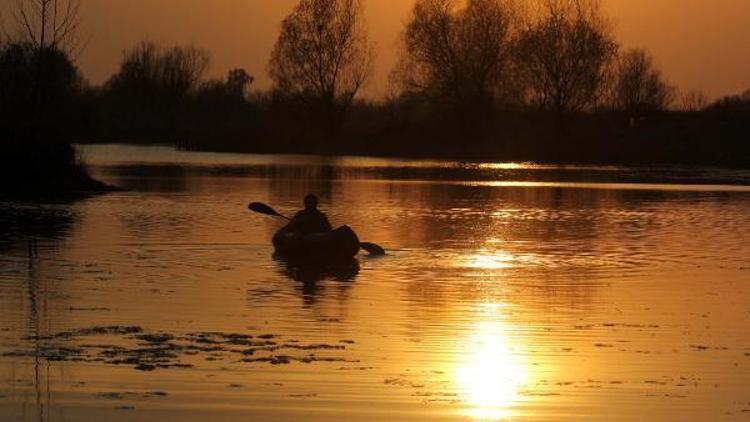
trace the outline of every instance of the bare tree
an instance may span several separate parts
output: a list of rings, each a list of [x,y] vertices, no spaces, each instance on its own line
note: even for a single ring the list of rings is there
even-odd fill
[[[409,91],[429,92],[436,95],[448,93],[457,94],[459,71],[456,57],[457,53],[455,26],[453,22],[453,2],[449,0],[418,0],[414,5],[411,18],[403,34],[403,55],[393,76],[402,89]]]
[[[681,94],[680,99],[680,106],[683,111],[687,111],[692,112],[702,111],[708,104],[708,100],[706,96],[702,91],[696,90],[692,90]]]
[[[553,110],[557,115],[561,124],[565,114],[572,111],[579,111],[594,105],[602,93],[602,86],[606,76],[607,65],[615,56],[618,48],[608,28],[607,22],[602,18],[597,0],[541,0],[540,7],[531,18],[531,22],[523,32],[519,44],[519,64],[524,70],[529,99],[542,108]]]
[[[618,60],[613,90],[613,104],[616,109],[627,111],[633,118],[645,113],[664,110],[670,106],[674,99],[675,89],[664,81],[661,71],[654,66],[652,57],[644,50],[640,49],[633,49],[623,54]]]
[[[366,31],[361,0],[301,0],[291,14],[284,19],[269,64],[269,72],[277,91],[299,99],[316,107],[322,107],[331,117],[347,108],[370,76],[375,53]]]
[[[160,60],[160,75],[161,83],[167,93],[179,98],[183,97],[198,88],[208,69],[210,61],[210,55],[207,50],[191,45],[180,47],[173,47],[162,53]]]
[[[56,85],[61,79],[55,73],[61,69],[56,63],[69,60],[79,47],[77,33],[80,25],[79,0],[15,0],[15,15],[17,38],[15,44],[29,50],[33,58],[32,85],[32,92],[29,111],[28,138],[37,141],[48,122],[49,104],[57,100],[53,97],[60,91]]]
[[[403,50],[399,65],[392,76],[403,91],[410,91],[450,100],[458,104],[472,103],[491,104],[501,84],[507,80],[507,69],[513,46],[512,31],[514,25],[512,7],[504,0],[470,0],[460,9],[456,0],[417,0],[403,35]]]
[[[496,94],[500,91],[507,91],[510,78],[509,65],[514,46],[514,32],[517,26],[515,12],[510,1],[506,0],[470,0],[460,20],[460,31],[462,43],[462,47],[465,51],[464,66],[468,77],[469,91],[472,97],[485,101],[491,102]]]
[[[162,100],[173,100],[178,101],[197,89],[204,77],[210,62],[210,56],[207,50],[190,45],[184,46],[175,46],[165,50],[150,42],[142,42],[133,48],[124,52],[120,70],[108,83],[111,89],[120,90],[129,94],[153,96],[157,96]]]
[[[108,83],[111,89],[115,89],[126,88],[129,94],[135,94],[144,89],[146,85],[155,84],[159,77],[160,67],[159,48],[156,44],[143,41],[131,49],[123,51],[123,58],[121,63],[119,72],[113,76]]]
[[[31,44],[38,52],[46,49],[59,50],[64,52],[70,56],[74,56],[80,47],[77,35],[80,24],[80,5],[79,0],[16,0],[15,19],[17,23],[19,40]]]
[[[188,113],[191,104],[203,86],[206,72],[210,62],[210,56],[207,50],[190,45],[184,46],[176,46],[164,49],[151,42],[141,42],[131,49],[124,51],[120,69],[107,83],[105,94],[110,100],[109,106],[116,110],[112,113],[120,119],[119,123],[127,130],[131,127],[140,127],[165,140],[171,136],[176,143],[186,140],[183,128],[187,127]]]

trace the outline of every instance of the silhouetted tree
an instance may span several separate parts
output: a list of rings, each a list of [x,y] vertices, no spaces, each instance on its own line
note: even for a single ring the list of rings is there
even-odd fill
[[[176,137],[180,119],[184,118],[185,107],[190,98],[201,86],[210,61],[208,51],[191,45],[163,49],[153,43],[142,42],[132,49],[124,52],[119,72],[108,81],[106,88],[111,104],[115,109],[109,113],[117,121],[116,125],[125,130],[140,128],[156,137]]]
[[[120,91],[117,95],[125,95],[146,100],[146,97],[155,97],[161,83],[161,70],[162,66],[159,48],[154,43],[146,42],[142,42],[130,50],[123,51],[123,57],[120,67],[119,72],[112,76],[107,83],[107,88],[112,91]]]
[[[247,93],[248,86],[254,82],[254,77],[248,74],[245,69],[237,68],[239,69],[233,69],[229,71],[226,82],[226,86],[229,94],[237,98],[244,99]]]
[[[514,25],[512,9],[507,2],[498,0],[470,0],[460,9],[456,0],[417,0],[403,35],[403,56],[394,75],[402,90],[427,95],[433,99],[446,100],[460,107],[470,106],[485,109],[492,105],[497,93],[508,86],[507,82],[512,79],[507,70],[513,47],[512,30]]]
[[[219,150],[243,148],[248,148],[257,137],[258,125],[258,106],[248,98],[248,88],[254,79],[243,69],[231,69],[225,79],[213,79],[202,83],[191,96],[187,109],[185,123],[185,133],[178,146],[189,149],[208,149]]]
[[[623,54],[618,60],[613,90],[613,104],[616,109],[627,112],[633,119],[650,112],[666,110],[673,102],[675,89],[665,82],[660,71],[654,66],[652,58],[644,49],[634,49]]]
[[[15,19],[18,26],[17,30],[18,42],[27,43],[37,50],[49,49],[62,51],[69,55],[74,55],[79,47],[78,31],[80,24],[80,18],[79,14],[80,4],[79,0],[15,0]]]
[[[610,33],[604,20],[600,14],[597,0],[542,0],[541,7],[532,18],[532,22],[522,33],[519,45],[519,64],[524,71],[530,100],[542,108],[555,111],[561,125],[566,113],[583,110],[594,105],[602,92],[602,86],[605,79],[607,66],[617,52],[617,45]]]
[[[749,89],[740,94],[728,96],[719,99],[705,108],[705,110],[715,115],[721,115],[722,117],[743,118],[750,118],[750,89]]]
[[[685,92],[680,95],[680,108],[684,111],[693,112],[697,112],[703,110],[708,104],[708,100],[703,92],[698,90],[690,90],[692,91]]]
[[[167,95],[171,97],[176,101],[183,99],[190,93],[195,91],[199,86],[209,66],[210,58],[208,51],[191,45],[181,47],[174,47],[165,51],[160,58],[160,82]]]
[[[340,122],[339,117],[349,106],[372,72],[373,49],[367,33],[363,15],[361,0],[300,0],[294,10],[284,20],[269,63],[269,72],[274,84],[274,89],[283,96],[300,100],[313,109],[322,111],[324,115],[320,116],[328,125],[328,129],[335,131]]]
[[[25,137],[29,140],[37,141],[44,126],[49,102],[55,100],[50,97],[54,94],[56,87],[52,86],[55,78],[51,76],[51,71],[47,66],[54,66],[60,58],[58,53],[62,53],[67,61],[76,51],[78,47],[78,40],[77,33],[80,23],[78,0],[15,0],[14,14],[16,23],[16,35],[15,44],[22,45],[35,56],[33,60],[35,66],[30,70],[32,77],[32,91],[30,95],[31,101],[28,111],[29,115],[29,123]]]
[[[198,88],[208,68],[210,58],[207,51],[191,45],[185,46],[177,46],[164,50],[151,42],[142,42],[132,49],[124,52],[119,72],[108,82],[112,89],[120,89],[127,90],[135,94],[180,100]]]
[[[29,43],[11,43],[0,47],[0,107],[6,113],[11,113],[20,120],[30,120],[29,112],[36,84],[40,83],[37,79],[37,71],[41,58],[36,48]],[[64,52],[47,47],[44,53],[46,62],[39,79],[44,86],[47,99],[51,109],[61,106],[75,97],[84,82],[76,67]]]
[[[22,183],[48,177],[57,177],[65,171],[76,166],[76,155],[69,144],[70,122],[83,81],[77,69],[64,52],[49,46],[42,49],[28,43],[10,43],[0,48],[0,127],[2,127],[3,161],[0,165],[4,173],[21,175]],[[44,109],[40,107],[38,92],[44,92]]]
[[[11,7],[15,25],[10,28],[10,40],[0,51],[0,123],[6,143],[6,159],[3,164],[3,171],[21,176],[20,185],[42,183],[81,174],[74,150],[69,143],[71,125],[70,121],[77,95],[84,83],[69,55],[77,49],[77,32],[79,24],[79,6],[77,0],[15,0]]]

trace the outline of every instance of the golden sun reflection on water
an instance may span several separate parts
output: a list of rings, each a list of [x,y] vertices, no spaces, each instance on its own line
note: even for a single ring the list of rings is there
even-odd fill
[[[455,373],[455,383],[463,400],[469,407],[468,415],[478,420],[498,420],[513,417],[513,405],[520,400],[520,389],[528,382],[529,372],[525,357],[521,353],[512,343],[508,333],[509,328],[501,313],[503,305],[497,304],[484,304],[482,308],[480,320],[473,325],[470,333],[463,347],[467,348],[465,358],[458,366]]]
[[[508,170],[527,169],[531,169],[536,168],[539,166],[532,163],[526,162],[519,163],[517,162],[506,162],[502,163],[482,163],[477,166],[481,169],[500,170]]]
[[[480,252],[468,258],[466,264],[469,268],[481,270],[491,270],[509,268],[513,266],[512,263],[514,259],[514,255],[507,253],[498,251],[492,252],[487,251],[485,252]]]

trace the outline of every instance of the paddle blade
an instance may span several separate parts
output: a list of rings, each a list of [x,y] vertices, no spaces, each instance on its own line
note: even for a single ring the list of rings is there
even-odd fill
[[[274,209],[267,205],[262,203],[257,202],[253,202],[248,205],[248,209],[254,212],[272,216],[281,216]]]
[[[381,256],[386,254],[386,251],[380,246],[376,244],[367,242],[363,242],[361,243],[360,244],[360,248],[364,249],[366,251],[371,255],[376,256]]]

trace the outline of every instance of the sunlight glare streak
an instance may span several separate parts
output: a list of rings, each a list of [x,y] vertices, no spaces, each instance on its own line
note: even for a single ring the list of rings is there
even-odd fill
[[[534,163],[526,162],[521,163],[511,162],[506,162],[504,163],[482,163],[477,166],[481,169],[496,170],[506,170],[529,169],[534,169],[540,167]]]
[[[513,255],[500,251],[493,252],[485,251],[480,251],[480,252],[469,257],[466,265],[470,268],[475,269],[494,270],[508,268],[512,267]]]
[[[523,359],[508,341],[508,326],[504,322],[495,319],[478,322],[473,328],[473,332],[468,340],[468,347],[473,348],[464,363],[456,371],[456,382],[466,403],[470,406],[469,416],[479,420],[497,420],[512,416],[511,406],[519,400],[519,389],[528,381],[528,372]],[[484,307],[486,312],[496,311],[499,305]]]

